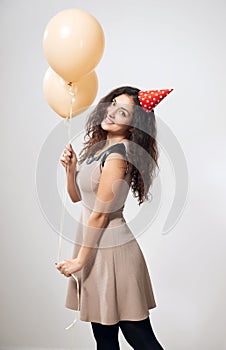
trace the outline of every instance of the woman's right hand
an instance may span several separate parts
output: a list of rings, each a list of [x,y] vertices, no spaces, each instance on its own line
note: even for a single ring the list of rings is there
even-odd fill
[[[71,145],[72,144],[67,144],[64,149],[63,153],[60,159],[61,164],[65,167],[66,171],[73,172],[75,171],[77,163],[77,158],[76,154],[73,149]]]

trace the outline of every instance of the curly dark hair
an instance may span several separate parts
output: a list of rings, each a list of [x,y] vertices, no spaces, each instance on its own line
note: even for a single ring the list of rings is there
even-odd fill
[[[103,148],[106,142],[108,132],[102,129],[101,124],[102,121],[106,115],[107,109],[115,97],[124,94],[132,97],[134,103],[132,123],[133,131],[128,133],[127,138],[129,141],[129,154],[128,159],[130,159],[128,166],[129,171],[131,175],[131,179],[130,184],[133,196],[138,198],[139,205],[145,201],[143,200],[149,200],[149,189],[151,186],[155,175],[155,170],[158,165],[158,158],[159,154],[156,139],[157,130],[156,127],[156,121],[154,111],[146,112],[140,105],[138,97],[138,93],[140,90],[134,87],[124,86],[115,89],[101,99],[89,116],[85,126],[86,130],[84,138],[84,145],[85,145],[79,154],[79,162],[83,162],[89,155],[94,154]]]

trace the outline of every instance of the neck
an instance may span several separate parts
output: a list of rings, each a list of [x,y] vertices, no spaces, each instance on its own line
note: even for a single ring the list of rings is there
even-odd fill
[[[121,136],[122,137],[112,136],[107,135],[106,144],[106,146],[111,146],[124,140],[126,140],[126,138]]]

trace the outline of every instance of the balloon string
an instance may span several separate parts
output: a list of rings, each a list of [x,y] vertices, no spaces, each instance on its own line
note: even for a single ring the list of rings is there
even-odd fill
[[[57,261],[59,262],[61,259],[62,243],[62,234],[64,221],[64,217],[66,204],[66,200],[67,186],[65,188],[63,200],[62,205],[62,210],[60,226],[60,233],[59,237],[58,250]]]
[[[58,249],[57,261],[61,261],[62,244],[63,228],[66,204],[67,195],[67,185],[66,183],[64,194],[62,206],[62,210],[60,226],[60,231]],[[69,117],[65,118],[65,124],[67,128],[68,132],[68,141],[70,144],[71,138],[71,122],[73,115],[73,104],[75,100],[75,93],[73,89],[72,83],[69,83],[69,93],[71,97],[70,104],[70,113]],[[75,317],[73,321],[70,325],[65,328],[67,330],[71,329],[75,324],[78,319],[77,314],[80,310],[79,283],[77,276],[74,274],[70,275],[73,277],[76,283],[77,296],[78,310],[75,310]],[[72,350],[73,348],[73,343],[72,345]]]
[[[66,204],[67,184],[65,187],[65,189],[64,196],[62,206],[62,210],[60,227],[60,231],[59,240],[57,260],[59,262],[61,258],[62,242],[62,234],[64,221],[64,217]],[[65,119],[64,124],[66,125],[68,133],[68,141],[70,144],[71,136],[71,122],[73,110],[73,104],[75,97],[75,95],[72,89],[72,85],[73,84],[69,83],[69,94],[71,95],[70,106],[70,112],[69,119],[70,117],[69,121],[67,116]]]

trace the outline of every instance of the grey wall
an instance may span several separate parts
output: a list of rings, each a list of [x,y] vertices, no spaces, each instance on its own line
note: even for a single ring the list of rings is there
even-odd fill
[[[95,345],[89,323],[78,322],[74,334],[64,329],[73,319],[75,313],[64,308],[67,279],[60,275],[54,266],[58,247],[58,235],[43,214],[37,199],[35,178],[38,159],[44,142],[62,119],[51,110],[43,96],[42,83],[48,64],[43,54],[42,45],[43,32],[50,19],[57,13],[66,8],[81,8],[95,15],[104,29],[106,40],[105,53],[96,70],[99,80],[99,90],[96,100],[115,87],[126,84],[145,89],[175,87],[174,91],[158,109],[158,114],[174,135],[183,151],[188,166],[189,190],[186,205],[180,218],[168,234],[162,235],[162,229],[171,206],[175,185],[172,162],[163,148],[161,155],[161,208],[151,226],[138,238],[150,270],[158,306],[151,314],[152,324],[157,336],[167,350],[191,349],[222,350],[226,349],[225,328],[226,307],[224,300],[226,291],[225,278],[225,207],[226,203],[225,126],[225,63],[226,59],[225,38],[225,18],[226,4],[223,0],[207,1],[144,1],[65,1],[22,1],[1,0],[0,6],[1,46],[1,211],[1,317],[0,348],[67,349],[74,343],[76,349],[94,349]],[[71,257],[72,244],[68,241],[63,239],[63,257]],[[129,201],[128,216],[133,216],[137,209],[134,202]],[[71,212],[77,215],[80,206],[67,204]],[[122,349],[130,349],[120,333]],[[58,144],[64,143],[64,134]],[[63,175],[60,168],[60,184]]]

